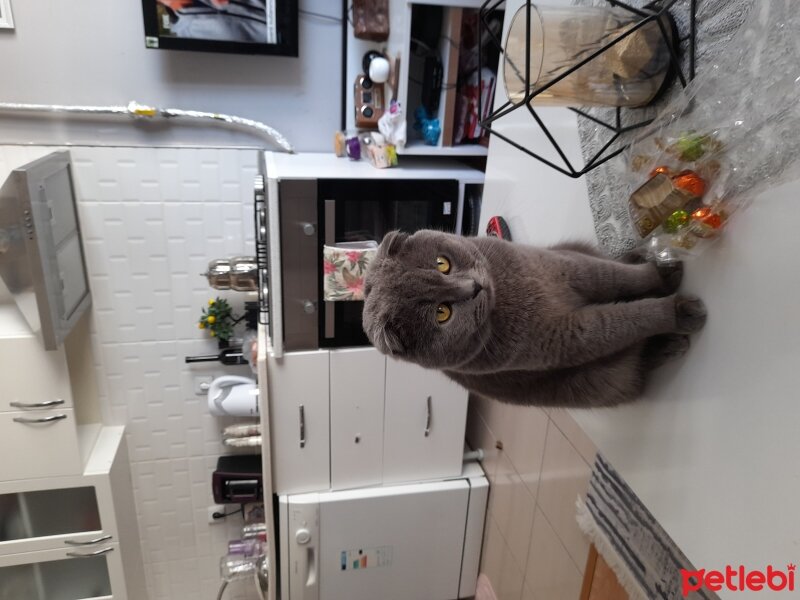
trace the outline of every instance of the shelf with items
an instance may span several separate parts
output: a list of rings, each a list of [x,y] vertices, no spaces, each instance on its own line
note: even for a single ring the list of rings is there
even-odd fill
[[[429,0],[422,2],[400,0],[389,3],[390,33],[388,40],[378,43],[354,38],[352,25],[348,25],[348,45],[346,65],[346,130],[356,130],[356,105],[354,84],[363,72],[362,57],[371,50],[380,51],[396,65],[396,88],[386,83],[383,95],[387,102],[393,98],[399,102],[405,115],[407,130],[407,144],[396,151],[402,155],[466,157],[486,157],[489,139],[480,134],[477,96],[469,96],[468,82],[478,69],[477,52],[471,62],[468,57],[478,44],[477,27],[481,0]],[[426,143],[421,134],[415,127],[415,111],[424,104],[429,105],[431,119],[437,119],[440,131],[435,143]],[[459,123],[463,124],[469,109],[474,110],[473,128],[467,136],[459,135]],[[492,49],[492,56],[483,57],[484,65],[494,65],[492,86],[493,90],[500,55]],[[498,28],[502,26],[502,13],[498,12]],[[441,86],[430,85],[441,76]],[[486,88],[484,97],[489,98],[493,94]],[[474,33],[470,35],[470,23],[474,23]]]
[[[408,144],[400,153],[413,154],[445,154],[465,156],[483,156],[487,154],[488,134],[481,130],[479,108],[491,106],[497,79],[499,56],[494,47],[487,45],[481,50],[478,33],[479,11],[465,2],[465,6],[450,6],[412,3],[408,5],[409,14],[407,71],[401,67],[398,96],[408,109]],[[434,135],[427,139],[423,128],[432,126],[422,119],[432,119]],[[478,59],[479,52],[483,52],[482,61]],[[480,62],[486,66],[479,71]],[[502,25],[498,17],[498,28]]]

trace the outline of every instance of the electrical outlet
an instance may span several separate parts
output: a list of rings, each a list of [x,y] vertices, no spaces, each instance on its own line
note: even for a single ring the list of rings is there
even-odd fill
[[[226,512],[226,505],[213,505],[208,507],[208,523],[213,524],[221,522],[225,520],[225,517],[222,517],[216,520],[213,515],[216,513],[225,514]]]

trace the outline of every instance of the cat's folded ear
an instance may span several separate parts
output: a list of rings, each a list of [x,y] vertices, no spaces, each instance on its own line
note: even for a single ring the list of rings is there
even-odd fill
[[[374,345],[381,353],[392,356],[402,355],[405,351],[404,347],[398,336],[386,325],[375,328],[371,337]]]
[[[386,256],[394,256],[400,249],[409,236],[407,233],[396,230],[387,233],[384,237],[381,243],[381,248]]]

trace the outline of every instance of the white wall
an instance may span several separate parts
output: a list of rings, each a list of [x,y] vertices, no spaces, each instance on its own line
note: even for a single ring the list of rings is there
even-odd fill
[[[331,150],[333,132],[339,128],[341,77],[341,24],[309,15],[300,15],[300,58],[233,55],[145,49],[141,0],[11,0],[16,31],[0,30],[0,102],[94,105],[125,105],[132,99],[146,104],[229,113],[262,121],[280,130],[299,151]],[[187,144],[192,145],[261,145],[261,138],[248,135],[231,135],[218,127],[166,126],[115,121],[85,123],[82,119],[0,117],[0,143],[19,143],[151,145]],[[342,17],[340,0],[300,0],[301,9]]]

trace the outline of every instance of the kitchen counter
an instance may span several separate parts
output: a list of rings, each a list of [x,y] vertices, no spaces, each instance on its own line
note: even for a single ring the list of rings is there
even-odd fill
[[[799,181],[768,191],[730,225],[723,238],[699,258],[687,263],[683,291],[701,296],[709,308],[707,328],[693,338],[688,356],[655,372],[644,398],[633,404],[613,409],[570,412],[698,569],[723,569],[728,564],[763,570],[769,563],[781,568],[800,559],[800,513],[795,509],[800,488],[800,471],[795,464],[800,448],[796,425],[800,424],[800,319],[797,314],[800,282],[797,228],[800,224]],[[566,239],[595,240],[585,181],[568,179],[496,138],[491,139],[482,212],[481,232],[492,215],[504,215],[517,242],[545,245]],[[523,108],[498,121],[497,130],[546,153],[550,145]],[[575,116],[562,108],[541,110],[572,161],[580,156]],[[508,16],[523,2],[509,2]],[[736,598],[750,597],[755,592],[738,592]],[[503,89],[498,89],[498,102],[505,102]]]

